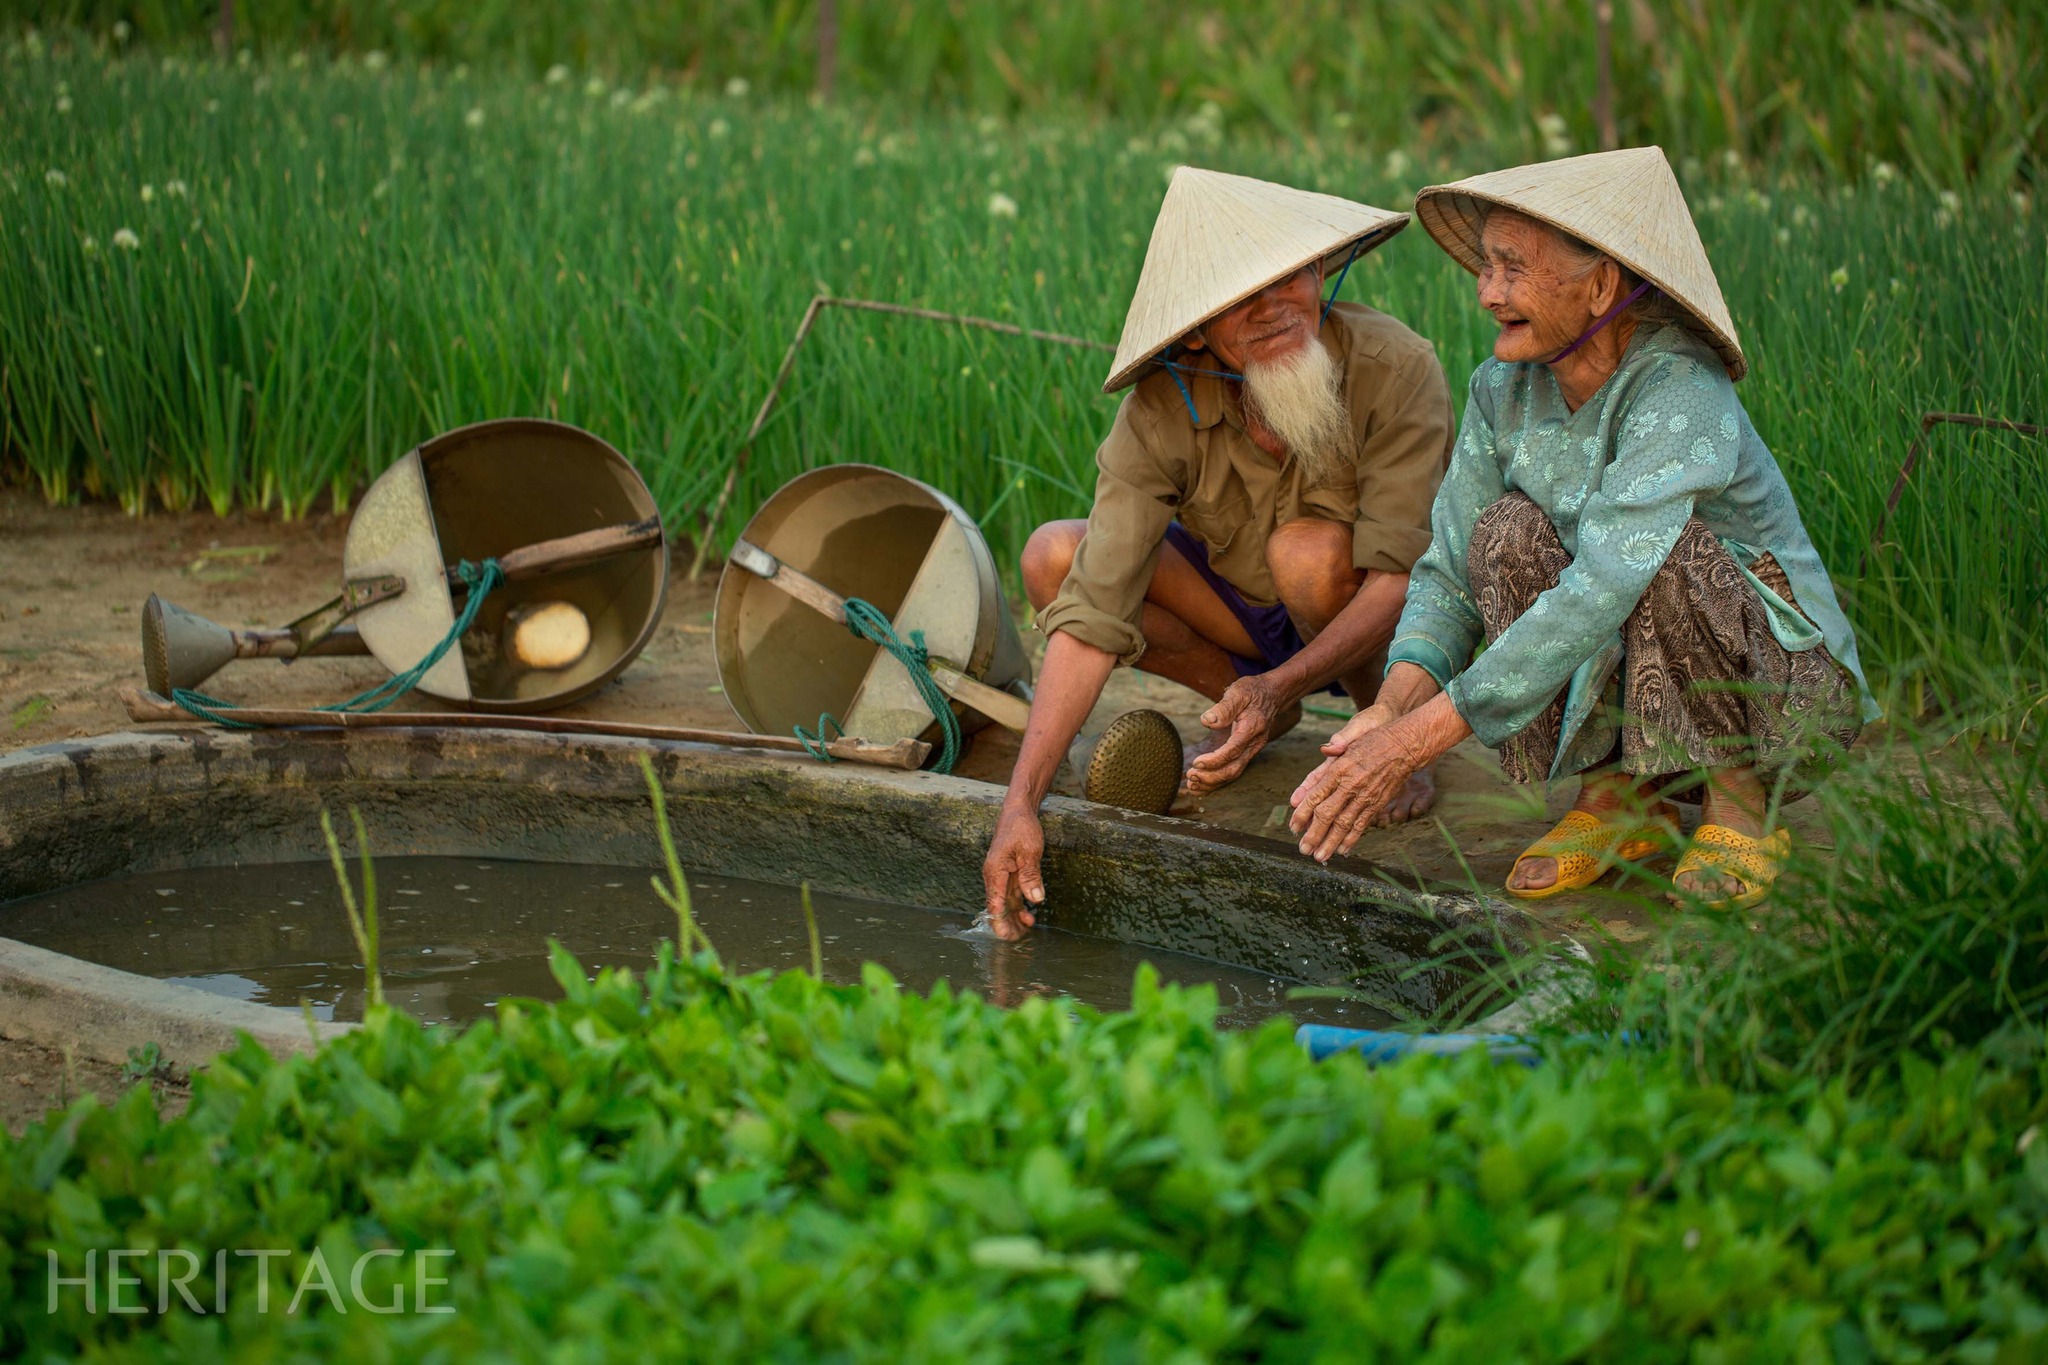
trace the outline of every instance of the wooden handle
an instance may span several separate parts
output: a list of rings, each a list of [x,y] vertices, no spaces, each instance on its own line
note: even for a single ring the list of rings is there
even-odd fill
[[[934,661],[931,666],[931,672],[943,691],[1005,728],[1021,734],[1029,723],[1030,705],[1026,701],[966,675],[950,665]]]
[[[845,622],[845,599],[821,583],[783,563],[768,552],[743,539],[735,544],[729,560],[766,581],[793,598],[841,624]]]
[[[507,581],[515,581],[586,564],[631,551],[659,545],[662,539],[662,528],[658,517],[651,517],[635,523],[614,525],[521,547],[498,556],[498,561]]]
[[[233,632],[237,658],[273,658],[288,661],[301,657],[335,657],[368,656],[371,652],[353,624],[340,624],[329,633],[302,646],[299,635],[290,628],[240,630]]]
[[[742,539],[735,546],[728,560],[831,619],[844,623],[844,598],[810,577],[789,567],[764,550]],[[1029,719],[1029,703],[969,676],[949,664],[934,660],[929,667],[941,690],[1008,729],[1022,733]]]
[[[385,712],[379,713],[334,712],[298,709],[246,707],[234,709],[236,718],[259,726],[355,729],[392,728],[496,729],[568,735],[596,735],[708,744],[789,753],[807,753],[805,746],[795,738],[695,728],[528,715],[493,715],[468,712],[428,713]],[[835,759],[905,770],[920,768],[930,753],[930,745],[910,738],[884,744],[843,737],[828,742],[824,748]],[[211,724],[154,693],[128,687],[120,692],[123,704],[132,721]]]

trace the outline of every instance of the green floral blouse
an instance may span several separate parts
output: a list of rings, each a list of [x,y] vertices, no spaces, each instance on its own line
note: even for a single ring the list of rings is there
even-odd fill
[[[1571,689],[1556,775],[1583,770],[1603,757],[1571,742],[1595,699],[1608,687],[1620,646],[1619,631],[1691,517],[1698,516],[1744,566],[1768,550],[1783,569],[1806,620],[1751,577],[1772,613],[1774,632],[1789,650],[1824,645],[1859,681],[1866,721],[1878,715],[1860,668],[1854,636],[1775,459],[1754,429],[1718,357],[1680,326],[1665,324],[1638,328],[1615,374],[1576,412],[1570,411],[1548,366],[1487,360],[1475,370],[1452,464],[1433,504],[1431,546],[1416,565],[1388,661],[1419,664],[1446,688],[1457,710],[1483,742],[1495,748],[1524,728],[1568,685]],[[1484,635],[1465,564],[1472,531],[1482,511],[1512,490],[1525,494],[1549,516],[1572,560],[1559,581],[1473,661]]]

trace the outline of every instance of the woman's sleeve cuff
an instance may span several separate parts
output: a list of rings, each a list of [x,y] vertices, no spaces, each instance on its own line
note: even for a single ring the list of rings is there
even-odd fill
[[[1410,663],[1422,668],[1442,687],[1448,688],[1457,671],[1447,651],[1427,636],[1412,634],[1397,637],[1389,646],[1386,665],[1389,670],[1397,663]]]

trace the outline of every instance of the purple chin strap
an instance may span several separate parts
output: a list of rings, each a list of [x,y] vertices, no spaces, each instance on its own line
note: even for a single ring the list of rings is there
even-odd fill
[[[1655,289],[1654,285],[1645,280],[1609,310],[1573,343],[1545,363],[1555,364],[1567,358],[1582,347],[1632,304]]]

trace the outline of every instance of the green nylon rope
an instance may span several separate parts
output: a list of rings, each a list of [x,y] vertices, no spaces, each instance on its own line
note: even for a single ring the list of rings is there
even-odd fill
[[[942,728],[942,750],[934,769],[939,773],[950,773],[960,753],[963,731],[949,699],[930,672],[929,659],[922,630],[913,630],[908,643],[899,637],[887,615],[870,603],[859,598],[847,598],[843,606],[844,622],[854,636],[875,644],[895,658],[909,674],[925,704]],[[797,724],[793,732],[811,754],[827,762],[835,761],[825,747],[828,737],[825,731],[841,732],[840,722],[829,713],[821,713],[815,733]]]
[[[327,712],[381,712],[419,684],[473,625],[488,594],[505,581],[502,567],[495,558],[486,558],[480,565],[463,560],[455,567],[454,576],[469,588],[468,600],[446,636],[415,665],[344,701],[312,709]],[[257,729],[265,727],[232,717],[238,705],[192,689],[173,689],[171,700],[189,713],[228,728]]]

